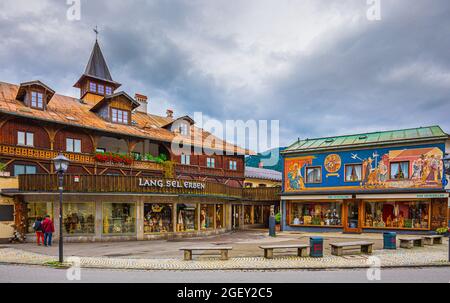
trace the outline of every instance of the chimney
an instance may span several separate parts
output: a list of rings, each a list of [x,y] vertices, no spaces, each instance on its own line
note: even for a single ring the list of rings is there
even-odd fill
[[[140,112],[147,114],[148,106],[148,97],[144,95],[136,93],[135,96],[135,100],[141,105],[136,109],[139,113]]]
[[[169,109],[168,108],[166,112],[167,118],[173,118],[173,114],[174,114],[173,110]]]

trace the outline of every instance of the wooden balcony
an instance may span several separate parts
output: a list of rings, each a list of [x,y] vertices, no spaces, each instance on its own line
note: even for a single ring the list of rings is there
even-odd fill
[[[255,201],[278,201],[280,200],[281,188],[279,187],[264,187],[266,188],[260,187],[262,188],[244,188],[243,191],[243,198],[244,200]]]
[[[143,178],[132,176],[91,175],[64,175],[64,191],[74,193],[144,193],[167,194],[192,194],[221,196],[238,198],[242,198],[242,188],[230,187],[224,184],[217,183],[193,181],[151,178]],[[37,175],[23,175],[19,176],[19,190],[23,192],[58,192],[58,175],[39,174]],[[153,181],[158,182],[162,182],[163,186],[148,186],[149,182]],[[204,186],[202,188],[190,188],[192,184]],[[186,181],[188,186],[184,185]],[[166,185],[170,182],[170,186]]]
[[[163,166],[155,162],[147,161],[135,161],[130,165],[122,165],[114,163],[100,163],[96,161],[93,154],[72,153],[68,152],[63,152],[64,156],[69,159],[71,163],[75,163],[83,165],[96,165],[100,167],[110,167],[138,169],[158,171],[163,171]],[[25,160],[31,159],[36,160],[51,161],[60,153],[56,151],[44,149],[39,149],[31,147],[0,145],[0,155],[5,156],[21,158]]]

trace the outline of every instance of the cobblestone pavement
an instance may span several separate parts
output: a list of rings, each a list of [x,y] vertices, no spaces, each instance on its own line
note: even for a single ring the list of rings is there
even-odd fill
[[[128,249],[139,249],[140,245],[153,246],[152,242],[120,243],[109,243],[106,248],[104,243],[93,243],[80,246],[74,244],[68,245],[69,249],[73,245],[81,252],[83,247],[85,253],[73,254],[74,248],[70,253],[66,252],[66,257],[79,255],[82,267],[89,268],[133,269],[152,270],[200,270],[263,269],[267,270],[280,269],[314,269],[337,268],[362,268],[371,266],[369,256],[363,255],[346,255],[342,257],[332,256],[327,248],[323,258],[301,258],[287,255],[284,251],[271,260],[263,259],[261,250],[257,248],[259,244],[278,243],[306,242],[311,234],[294,234],[286,233],[274,239],[265,236],[260,232],[251,232],[240,234],[219,236],[208,239],[191,239],[183,241],[160,243],[154,245],[158,247],[163,246],[166,256],[161,255],[148,253],[144,255],[137,253],[133,254],[123,253],[124,247],[128,245]],[[427,246],[410,250],[402,249],[391,251],[381,249],[381,235],[344,235],[337,233],[324,235],[326,248],[329,242],[349,241],[349,239],[362,240],[360,239],[373,240],[375,244],[373,256],[380,257],[382,267],[433,266],[450,266],[447,261],[448,251],[447,239],[443,245]],[[46,254],[39,252],[27,245],[2,245],[0,249],[0,263],[13,264],[25,264],[42,265],[48,262],[57,260],[57,247],[53,247],[51,252]],[[233,245],[233,251],[230,260],[224,261],[208,256],[196,256],[193,261],[184,261],[178,247],[199,244],[206,242],[210,245]],[[92,250],[97,253],[105,250],[104,254],[92,255]],[[91,254],[85,254],[88,249]],[[36,248],[41,250],[46,248]]]

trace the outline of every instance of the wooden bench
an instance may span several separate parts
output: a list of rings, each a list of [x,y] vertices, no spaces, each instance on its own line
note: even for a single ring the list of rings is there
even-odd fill
[[[375,243],[371,242],[360,241],[358,242],[352,242],[332,243],[330,244],[331,248],[331,251],[332,255],[341,256],[343,255],[343,251],[346,250],[354,250],[359,249],[361,253],[366,254],[372,254],[372,248],[374,244]]]
[[[264,257],[268,259],[272,259],[273,257],[273,251],[275,250],[288,249],[297,249],[297,255],[300,257],[307,257],[308,255],[308,248],[311,247],[307,244],[297,244],[293,245],[267,245],[259,246],[260,248],[264,250]]]
[[[443,236],[441,235],[430,235],[428,236],[424,236],[424,244],[427,245],[441,244],[443,243]]]
[[[225,247],[219,246],[217,247],[184,247],[179,249],[183,251],[184,251],[184,261],[188,261],[192,260],[193,252],[198,251],[202,251],[215,252],[217,253],[208,253],[208,255],[220,255],[220,259],[223,260],[229,260],[228,253],[231,249],[232,251],[232,247]],[[199,255],[201,254],[197,254],[195,255]]]
[[[409,237],[405,238],[401,238],[399,239],[400,243],[400,247],[403,248],[407,249],[411,249],[416,246],[417,247],[423,247],[424,245],[424,238],[422,237]]]

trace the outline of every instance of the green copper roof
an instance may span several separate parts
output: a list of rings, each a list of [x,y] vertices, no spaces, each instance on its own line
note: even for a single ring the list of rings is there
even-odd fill
[[[329,137],[312,139],[300,140],[296,142],[281,153],[299,152],[317,150],[350,148],[364,146],[387,144],[420,141],[427,141],[437,139],[445,140],[449,136],[438,126],[433,126],[429,127],[425,127],[390,131],[385,131],[342,136]]]

